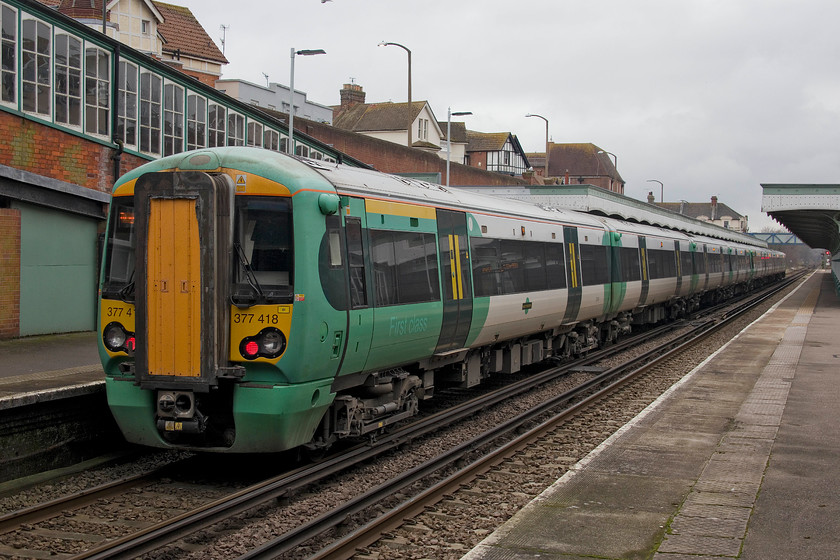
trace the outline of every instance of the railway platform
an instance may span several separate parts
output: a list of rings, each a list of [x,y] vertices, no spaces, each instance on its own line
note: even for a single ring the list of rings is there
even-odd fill
[[[99,359],[95,332],[75,333],[39,336],[0,341],[0,410],[51,400],[104,391],[104,373]]]
[[[840,432],[837,428],[840,397],[840,346],[836,343],[840,324],[840,306],[830,273],[818,272],[616,433],[465,556],[465,560],[561,559],[565,560],[606,559],[703,560],[734,558],[748,560],[837,558],[840,545]]]

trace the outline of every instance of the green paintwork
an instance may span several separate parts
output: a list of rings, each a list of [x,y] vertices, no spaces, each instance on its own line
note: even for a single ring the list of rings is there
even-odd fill
[[[284,155],[259,148],[228,147],[188,152],[162,158],[144,165],[122,176],[117,183],[116,187],[140,176],[145,173],[175,169],[205,171],[214,171],[221,167],[232,169],[245,169],[249,172],[278,182],[289,188],[293,195],[306,190],[315,190],[335,192],[334,187],[321,175],[307,165]],[[193,158],[200,155],[207,155],[210,159],[205,163],[193,163],[202,160]]]
[[[222,451],[243,453],[281,451],[307,442],[335,395],[330,392],[330,380],[286,386],[276,385],[267,390],[263,387],[236,386],[234,390],[233,411],[237,435],[233,446]],[[154,413],[155,407],[154,392],[141,389],[132,382],[106,377],[106,389],[109,405],[120,428],[129,442],[156,447],[174,447],[161,438],[155,425]]]
[[[93,330],[96,323],[97,234],[97,221],[68,213],[32,205],[16,203],[13,207],[19,208],[21,217],[20,298],[20,336]]]

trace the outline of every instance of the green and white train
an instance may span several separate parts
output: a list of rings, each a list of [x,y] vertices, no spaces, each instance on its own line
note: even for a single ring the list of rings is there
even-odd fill
[[[626,334],[633,326],[681,316],[703,304],[784,275],[783,254],[757,247],[568,211],[550,211],[526,203],[475,194],[368,170],[295,158],[253,148],[219,148],[184,153],[149,163],[124,176],[114,188],[106,239],[100,288],[100,346],[110,407],[127,441],[153,446],[225,452],[274,452],[302,446],[321,450],[340,438],[367,435],[416,413],[419,401],[433,397],[435,386],[474,386],[491,375],[512,373],[549,357],[573,357]]]

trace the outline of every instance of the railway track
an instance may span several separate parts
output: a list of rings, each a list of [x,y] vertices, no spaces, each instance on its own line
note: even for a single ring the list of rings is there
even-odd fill
[[[593,371],[605,370],[596,366],[610,355],[644,343],[636,338],[587,357],[585,361],[562,365],[524,379],[519,384],[494,389],[452,409],[436,413],[379,438],[375,443],[358,445],[337,456],[268,479],[243,490],[206,499],[196,508],[173,507],[179,515],[168,515],[154,523],[148,521],[121,535],[110,534],[96,542],[87,541],[71,550],[46,550],[76,558],[133,558],[146,553],[148,557],[203,557],[208,543],[214,543],[220,532],[233,534],[252,520],[268,520],[274,525],[264,533],[281,535],[275,538],[254,539],[249,551],[236,546],[218,551],[222,558],[243,553],[242,558],[302,557],[311,552],[322,558],[344,558],[380,539],[382,534],[432,507],[451,500],[444,499],[478,480],[489,480],[494,472],[504,472],[505,454],[535,446],[525,436],[538,429],[549,430],[548,410],[558,407],[571,409],[563,413],[567,419],[587,403],[591,404],[616,377],[628,384],[633,375],[614,367],[597,374],[579,372],[585,364],[596,364]],[[325,481],[368,464],[373,459],[437,434],[443,425],[461,424],[483,412],[560,378],[572,379],[581,386],[571,391],[563,391],[554,399],[509,419],[426,460],[418,460],[406,470],[394,469],[396,476],[384,476],[376,480],[364,474],[350,475],[366,479],[367,488],[340,499],[341,507],[305,505],[322,491]],[[52,513],[27,511],[24,517],[8,515],[0,519],[0,534],[17,535],[15,542],[25,540],[26,532],[56,535],[73,531],[46,528],[53,512],[94,508],[120,494],[116,484],[110,489],[100,489],[102,495],[91,493],[75,502],[51,504]],[[278,514],[282,521],[273,520],[277,502],[283,511],[295,504],[308,511],[307,522],[286,519],[297,514]],[[692,321],[694,329],[706,332],[725,321],[712,317]],[[237,516],[249,516],[219,531],[218,525]],[[351,530],[351,536],[337,541],[331,533]],[[153,481],[125,480],[136,489]],[[372,517],[379,519],[360,530],[354,527]],[[658,356],[673,349],[677,342],[668,343],[670,350],[657,349]],[[646,337],[663,336],[663,332],[651,331]],[[634,361],[651,361],[652,355]],[[370,515],[374,510],[388,515]],[[450,514],[439,514],[437,519],[444,519]],[[399,496],[408,497],[401,506]],[[389,540],[400,543],[400,536]],[[22,527],[14,531],[15,522]],[[726,315],[736,317],[734,310]],[[188,545],[182,544],[191,535]]]

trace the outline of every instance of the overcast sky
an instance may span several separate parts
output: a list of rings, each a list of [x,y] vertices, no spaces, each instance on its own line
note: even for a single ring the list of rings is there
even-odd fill
[[[367,102],[407,100],[407,53],[398,47],[377,47],[380,41],[398,42],[412,50],[412,99],[428,101],[438,120],[446,121],[447,108],[475,113],[463,118],[471,130],[515,133],[526,151],[544,151],[545,122],[523,116],[533,112],[548,117],[550,138],[557,143],[591,142],[616,155],[628,196],[643,200],[651,190],[659,201],[660,185],[648,179],[663,181],[665,201],[705,202],[714,196],[749,218],[751,231],[778,225],[761,212],[761,183],[840,183],[840,3],[835,0],[604,0],[589,2],[562,0],[329,0],[170,0],[188,7],[221,47],[222,24],[227,28],[223,77],[265,84],[264,72],[272,82],[289,83],[290,49],[324,49],[328,55],[296,58],[295,85],[311,102],[338,105],[340,88],[352,79],[365,89]]]

